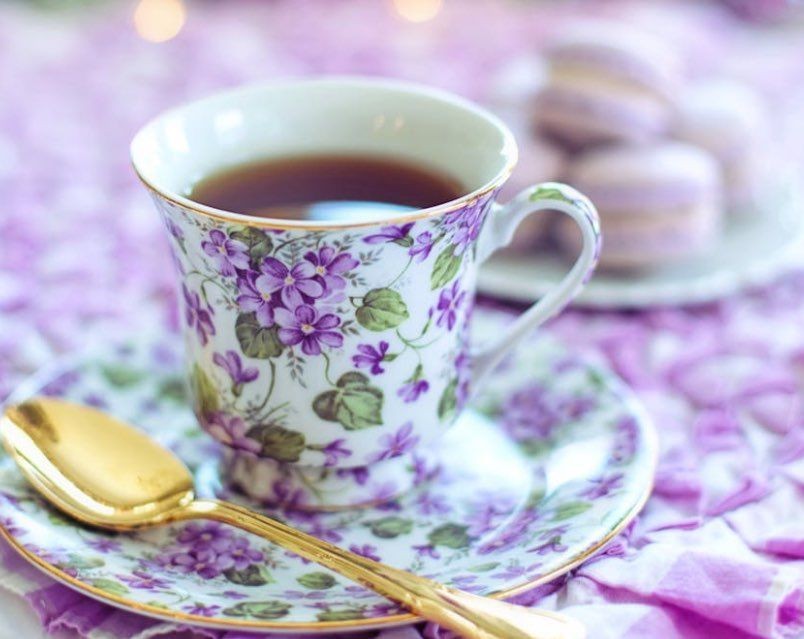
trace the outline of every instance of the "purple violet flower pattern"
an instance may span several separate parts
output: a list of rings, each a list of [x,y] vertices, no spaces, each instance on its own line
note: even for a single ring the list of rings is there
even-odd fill
[[[308,495],[303,489],[294,486],[287,479],[282,479],[275,481],[272,485],[272,493],[275,497],[277,503],[289,510],[300,508],[305,505]]]
[[[242,242],[228,238],[220,229],[214,229],[209,232],[208,239],[201,243],[201,247],[216,265],[220,273],[225,276],[234,276],[237,269],[246,269],[249,265],[249,259],[246,252],[247,248]]]
[[[210,522],[198,523],[194,522],[186,525],[176,538],[179,543],[192,545],[196,550],[207,550],[211,549],[217,552],[226,549],[232,538],[232,530],[225,526],[216,522]]]
[[[374,561],[381,561],[380,557],[377,553],[378,551],[375,545],[368,544],[364,544],[359,546],[353,543],[349,548],[350,551],[356,554]]]
[[[480,200],[475,203],[463,209],[459,209],[445,216],[445,225],[453,231],[452,240],[455,246],[455,253],[459,255],[464,253],[478,238],[484,222],[487,208],[483,200]]]
[[[173,582],[170,580],[158,577],[144,570],[134,570],[131,575],[118,575],[119,579],[130,587],[135,589],[152,590],[167,589],[171,587]]]
[[[415,447],[419,440],[419,436],[414,434],[413,422],[406,422],[394,434],[387,434],[380,437],[379,442],[381,447],[379,451],[373,454],[370,458],[369,463],[374,463],[380,461],[389,459],[403,455],[411,451]]]
[[[293,312],[283,308],[277,308],[275,315],[280,328],[278,334],[280,340],[286,345],[291,346],[301,344],[302,351],[308,355],[318,355],[322,353],[321,345],[336,348],[343,344],[343,336],[335,330],[342,320],[333,314],[320,315],[312,306],[304,305],[298,305]]]
[[[328,293],[343,290],[346,286],[346,281],[342,275],[354,269],[359,265],[359,261],[354,258],[349,252],[338,253],[335,248],[328,246],[323,246],[317,252],[311,251],[305,254],[304,259],[314,266],[315,276],[322,283],[324,290]]]
[[[240,356],[234,350],[228,350],[225,354],[215,353],[213,356],[213,362],[227,372],[235,386],[239,386],[256,380],[259,375],[259,370],[256,368],[244,368]]]
[[[517,562],[514,562],[501,571],[493,575],[496,579],[513,580],[520,579],[524,576],[531,574],[541,566],[541,562],[536,563],[524,566]]]
[[[545,542],[530,549],[527,551],[540,555],[544,555],[550,553],[555,553],[567,551],[567,546],[562,543],[560,536],[555,536],[550,538]]]
[[[182,287],[185,304],[185,318],[187,326],[194,329],[202,345],[206,345],[210,336],[216,333],[215,327],[212,321],[212,317],[210,309],[204,306],[198,293],[190,291],[185,284]]]
[[[617,473],[610,476],[589,481],[591,486],[579,494],[587,499],[594,500],[606,496],[615,490],[621,487],[623,479],[622,473]]]
[[[225,555],[218,555],[213,549],[202,550],[195,548],[180,550],[164,558],[165,566],[182,574],[188,574],[193,573],[205,579],[214,579],[231,567],[231,563]]]
[[[254,312],[258,322],[263,327],[271,327],[274,323],[274,308],[278,302],[279,296],[274,289],[270,280],[251,271],[238,280],[239,294],[236,301],[240,308],[247,312]]]
[[[385,370],[381,365],[385,358],[389,348],[389,343],[382,339],[378,344],[376,348],[369,344],[359,344],[357,347],[358,353],[352,357],[352,361],[357,369],[369,368],[372,375],[377,375],[382,374]]]
[[[98,538],[87,542],[87,545],[94,550],[102,554],[122,552],[122,544],[118,541],[106,538]]]
[[[364,466],[359,467],[341,468],[337,469],[337,476],[341,478],[351,478],[355,484],[361,486],[366,485],[369,477],[369,472],[368,468]]]
[[[482,211],[476,210],[466,216],[466,221],[465,225],[461,226],[454,237],[457,247],[458,254],[462,253],[472,246],[475,241],[478,237],[482,226]]]
[[[421,380],[412,380],[403,385],[397,392],[398,396],[402,398],[407,403],[415,402],[421,395],[429,390],[429,383],[425,380],[419,379]]]
[[[261,562],[264,557],[263,553],[250,547],[249,542],[245,537],[235,537],[229,544],[221,554],[227,561],[231,562],[231,567],[237,570],[242,570],[255,563]]]
[[[446,288],[441,291],[436,308],[438,315],[436,322],[437,326],[446,326],[447,330],[452,331],[456,324],[457,320],[457,313],[466,298],[466,291],[460,290],[460,283],[456,279],[451,286]]]
[[[636,451],[636,446],[638,438],[638,425],[635,419],[631,416],[626,416],[618,423],[618,435],[616,447],[614,455],[615,459],[625,463],[631,460]]]
[[[427,260],[435,244],[435,240],[432,232],[428,231],[418,234],[413,244],[410,248],[408,252],[411,257],[418,263],[420,263]]]
[[[222,607],[214,604],[210,605],[206,605],[195,602],[197,603],[183,605],[182,609],[189,614],[204,617],[213,617],[217,616]]]
[[[449,513],[452,509],[443,496],[426,492],[420,495],[417,500],[417,508],[419,513],[424,516],[437,514],[438,515]]]
[[[471,372],[471,358],[468,349],[463,349],[456,359],[456,380],[457,384],[456,389],[456,404],[459,410],[467,403],[470,395]]]
[[[518,440],[549,437],[555,430],[563,425],[583,418],[596,407],[596,400],[590,396],[566,396],[558,395],[544,384],[531,384],[531,385],[511,395],[506,405],[503,424],[507,432]]]
[[[279,292],[282,301],[287,307],[292,309],[302,304],[310,303],[316,298],[322,297],[326,290],[319,278],[314,265],[308,261],[300,261],[289,268],[274,257],[265,258],[262,267],[262,273],[257,279],[257,285],[272,293]]]
[[[259,442],[247,436],[247,427],[242,418],[219,411],[205,415],[205,427],[207,432],[218,441],[239,451],[256,454],[262,449]]]
[[[183,242],[185,238],[185,234],[181,227],[177,224],[170,218],[166,216],[165,220],[166,226],[170,235],[175,238],[179,242]]]
[[[368,244],[380,244],[390,242],[398,242],[409,239],[409,234],[414,225],[413,223],[408,223],[398,226],[391,225],[382,227],[378,233],[369,235],[363,238],[363,241]]]
[[[325,467],[330,467],[338,465],[338,460],[347,458],[352,456],[352,451],[345,447],[345,439],[337,439],[332,441],[323,448],[322,451],[325,455]]]
[[[265,557],[264,553],[252,547],[248,538],[242,535],[235,535],[231,529],[216,522],[208,522],[200,523],[194,522],[185,526],[176,537],[177,546],[168,549],[156,558],[157,565],[180,574],[193,574],[205,579],[215,579],[227,571],[240,571],[264,561]],[[141,579],[148,573],[135,573],[134,577]],[[149,587],[148,582],[143,582],[142,588]]]

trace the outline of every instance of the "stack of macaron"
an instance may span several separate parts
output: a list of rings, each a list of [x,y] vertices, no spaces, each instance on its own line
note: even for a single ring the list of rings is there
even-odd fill
[[[740,83],[724,80],[714,80],[691,88],[682,95],[679,101],[674,133],[678,139],[700,147],[710,152],[717,160],[721,167],[727,205],[732,212],[750,212],[757,199],[760,186],[768,180],[769,126],[764,104],[755,93]]]
[[[716,240],[720,229],[722,207],[719,169],[713,157],[704,150],[684,143],[670,141],[640,146],[617,145],[589,150],[577,158],[568,168],[567,180],[588,196],[596,204],[602,220],[603,246],[601,266],[613,269],[636,269],[678,260],[706,249]],[[559,243],[576,254],[580,248],[580,235],[574,223],[562,217],[556,227]]]
[[[549,72],[547,83],[536,98],[535,115],[540,130],[570,147],[580,149],[596,144],[622,142],[643,144],[668,132],[672,119],[671,99],[678,91],[682,79],[681,64],[673,53],[654,38],[620,24],[596,21],[575,24],[564,30],[546,51]]]
[[[558,176],[587,194],[599,209],[604,237],[601,266],[616,269],[641,269],[681,260],[711,248],[720,237],[725,212],[750,208],[761,172],[767,118],[760,100],[747,87],[725,82],[707,82],[695,87],[686,84],[681,57],[656,37],[624,24],[599,21],[587,21],[567,27],[546,50],[547,78],[531,103],[535,133],[550,140],[564,152],[563,172]],[[579,238],[568,219],[556,225],[556,238],[567,251],[575,251]]]

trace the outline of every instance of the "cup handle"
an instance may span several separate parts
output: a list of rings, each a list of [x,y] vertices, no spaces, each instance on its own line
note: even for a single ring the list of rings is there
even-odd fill
[[[502,335],[473,353],[472,381],[474,388],[498,364],[508,352],[532,330],[561,311],[580,291],[591,276],[597,263],[601,245],[600,225],[597,211],[588,198],[573,188],[561,183],[547,182],[526,188],[506,204],[493,204],[479,239],[477,254],[478,263],[482,263],[496,250],[510,243],[516,229],[527,216],[545,210],[557,210],[570,216],[581,229],[583,240],[581,253],[572,267],[559,284],[519,316]]]

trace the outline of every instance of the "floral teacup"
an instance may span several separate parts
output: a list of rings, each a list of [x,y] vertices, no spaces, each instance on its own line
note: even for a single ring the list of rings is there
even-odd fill
[[[132,143],[133,164],[165,220],[179,273],[188,370],[195,411],[203,428],[225,446],[225,471],[232,484],[264,502],[323,508],[371,503],[393,496],[427,475],[417,454],[451,425],[480,381],[525,334],[562,309],[576,295],[595,266],[599,247],[598,215],[587,199],[568,186],[551,182],[530,187],[503,206],[493,200],[516,162],[517,150],[510,130],[493,115],[455,96],[427,88],[383,80],[336,78],[298,81],[233,90],[169,111],[145,126]],[[195,180],[223,168],[258,159],[319,152],[389,155],[436,168],[466,184],[465,196],[433,207],[379,221],[319,222],[258,218],[210,208],[186,198]],[[547,209],[565,212],[579,225],[583,239],[582,253],[561,284],[512,323],[509,332],[476,350],[469,340],[477,267],[496,249],[506,244],[525,215]]]

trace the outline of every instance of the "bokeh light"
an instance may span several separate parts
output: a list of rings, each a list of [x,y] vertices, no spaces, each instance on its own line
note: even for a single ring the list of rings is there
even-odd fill
[[[143,39],[153,42],[164,42],[172,39],[181,31],[186,19],[186,10],[181,0],[140,0],[135,10],[133,18],[136,31]]]
[[[420,23],[434,19],[442,9],[443,4],[443,0],[392,0],[394,9],[399,16],[411,22]]]

